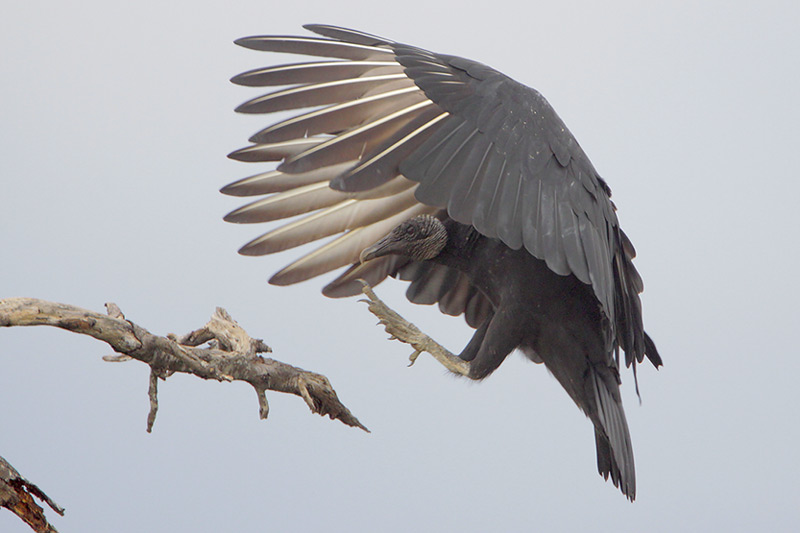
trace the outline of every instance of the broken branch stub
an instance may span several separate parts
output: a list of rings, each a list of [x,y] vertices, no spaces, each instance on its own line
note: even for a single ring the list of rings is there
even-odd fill
[[[64,515],[64,509],[57,504],[43,492],[40,488],[23,477],[4,458],[0,456],[0,507],[5,507],[15,514],[38,533],[57,533],[55,528],[50,524],[44,514],[44,509],[35,502],[34,497],[44,502],[59,515]]]

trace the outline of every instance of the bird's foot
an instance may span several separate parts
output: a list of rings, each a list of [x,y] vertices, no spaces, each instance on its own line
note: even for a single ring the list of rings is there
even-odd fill
[[[410,356],[410,366],[414,364],[421,353],[426,351],[450,371],[463,376],[469,376],[469,363],[457,357],[427,335],[420,331],[414,324],[410,323],[380,300],[365,281],[361,280],[363,286],[362,291],[368,299],[360,300],[367,303],[369,310],[379,319],[379,323],[385,327],[386,332],[390,334],[392,338],[411,345],[415,350]]]

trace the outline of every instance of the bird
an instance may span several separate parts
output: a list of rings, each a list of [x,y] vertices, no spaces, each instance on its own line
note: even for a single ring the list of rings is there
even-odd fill
[[[484,380],[515,350],[545,366],[594,425],[598,472],[633,502],[637,491],[631,438],[620,394],[620,350],[636,381],[636,365],[646,358],[657,368],[663,363],[654,343],[644,330],[640,297],[644,283],[633,264],[635,248],[620,227],[610,189],[559,116],[542,94],[479,62],[427,50],[355,30],[320,24],[303,26],[317,36],[268,35],[239,38],[235,44],[258,51],[311,56],[309,60],[254,69],[231,78],[234,84],[251,87],[278,87],[235,108],[245,114],[283,113],[277,120],[248,139],[251,144],[228,155],[231,159],[247,162],[275,162],[275,168],[233,182],[220,190],[227,195],[259,198],[229,213],[224,220],[235,223],[258,223],[289,219],[240,248],[241,255],[268,255],[327,238],[318,247],[274,274],[269,283],[281,286],[298,283],[343,267],[347,269],[322,289],[327,297],[345,297],[361,293],[360,279],[373,286],[390,277],[410,282],[405,296],[415,304],[436,304],[445,315],[463,316],[475,334],[456,358],[467,378]]]

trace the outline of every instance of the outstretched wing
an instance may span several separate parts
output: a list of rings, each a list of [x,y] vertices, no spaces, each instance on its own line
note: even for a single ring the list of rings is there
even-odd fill
[[[562,121],[541,94],[478,62],[435,53],[360,32],[323,25],[305,27],[328,38],[267,36],[239,39],[237,44],[256,50],[301,54],[333,59],[258,69],[234,77],[234,83],[251,86],[290,86],[243,103],[236,111],[247,113],[268,113],[308,108],[257,133],[250,139],[254,144],[229,155],[241,161],[280,161],[275,170],[241,180],[222,189],[227,195],[270,195],[230,213],[225,219],[234,222],[262,222],[303,215],[245,245],[239,252],[250,255],[272,253],[327,237],[339,236],[273,275],[272,284],[295,283],[357,261],[361,249],[378,239],[401,221],[419,214],[445,210],[448,216],[516,249],[523,247],[561,276],[572,274],[585,283],[590,284],[627,358],[641,361],[646,351],[638,293],[642,290],[641,281],[632,264],[633,248],[620,231],[608,188]],[[469,289],[451,273],[432,273],[417,265],[414,278],[421,294],[436,294],[436,302],[461,302]],[[352,292],[353,271],[374,282],[398,273],[398,262],[383,261],[354,267],[325,290],[333,296]],[[468,306],[450,305],[451,311]]]

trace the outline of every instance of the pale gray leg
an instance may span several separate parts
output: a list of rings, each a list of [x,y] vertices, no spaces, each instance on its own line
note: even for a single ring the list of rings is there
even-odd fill
[[[447,369],[456,374],[469,377],[470,366],[468,362],[451,353],[427,335],[423,333],[413,324],[406,320],[380,300],[365,281],[361,280],[363,287],[362,291],[369,299],[361,300],[367,303],[370,311],[379,319],[379,323],[385,326],[386,332],[390,334],[392,338],[411,345],[415,350],[410,357],[411,365],[415,362],[420,353],[425,352],[430,354]]]

